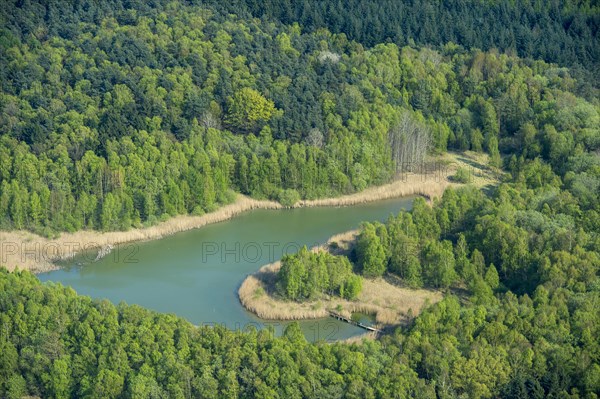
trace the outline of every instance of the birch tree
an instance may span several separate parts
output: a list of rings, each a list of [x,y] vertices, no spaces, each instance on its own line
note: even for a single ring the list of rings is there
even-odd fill
[[[411,170],[417,165],[423,162],[428,149],[431,143],[431,133],[429,128],[417,120],[408,112],[404,112],[395,126],[390,129],[388,138],[392,153],[392,158],[396,172]]]

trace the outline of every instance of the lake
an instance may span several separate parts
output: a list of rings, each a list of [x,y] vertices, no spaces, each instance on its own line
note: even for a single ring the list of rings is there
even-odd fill
[[[279,334],[288,323],[265,321],[246,311],[239,303],[237,291],[244,278],[265,264],[280,259],[284,253],[294,253],[303,245],[312,246],[323,243],[331,236],[358,227],[362,221],[384,220],[403,209],[410,209],[414,196],[347,207],[325,207],[278,210],[252,210],[227,221],[176,234],[159,240],[126,244],[117,247],[109,254],[96,261],[97,252],[82,254],[71,260],[60,264],[61,269],[39,275],[40,281],[54,281],[73,287],[78,293],[100,299],[105,298],[116,304],[123,301],[129,304],[136,304],[161,312],[172,313],[185,318],[196,325],[221,324],[231,329],[262,328],[270,324]],[[301,326],[308,340],[340,340],[364,333],[363,329],[332,319],[301,321]]]

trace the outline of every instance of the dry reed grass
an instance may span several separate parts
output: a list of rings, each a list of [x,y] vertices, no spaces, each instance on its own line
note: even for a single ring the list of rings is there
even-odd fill
[[[365,332],[365,333],[347,338],[343,340],[337,341],[342,343],[349,344],[359,344],[366,340],[371,340],[369,341],[375,340],[378,338],[379,334],[375,332]]]
[[[99,249],[135,241],[143,241],[157,239],[179,232],[201,227],[210,224],[228,220],[241,213],[254,209],[280,209],[282,205],[273,201],[260,201],[239,195],[236,201],[213,212],[200,216],[178,216],[148,228],[134,229],[124,232],[120,231],[114,232],[82,231],[74,233],[64,233],[56,239],[50,239],[25,231],[0,232],[0,263],[6,266],[10,271],[16,267],[42,273],[56,268],[52,261],[68,259],[83,250]]]
[[[227,220],[241,213],[254,209],[281,209],[282,205],[273,201],[261,201],[238,195],[236,202],[225,206],[211,213],[200,216],[181,215],[151,227],[130,230],[125,232],[115,232],[81,231],[74,233],[64,233],[57,239],[48,239],[26,231],[0,232],[0,264],[11,270],[17,267],[35,272],[42,272],[56,269],[54,261],[71,258],[82,250],[100,249],[130,242],[158,239],[176,233]],[[457,167],[467,167],[474,168],[474,185],[481,186],[494,183],[494,177],[486,166],[487,160],[471,153],[455,154],[448,153],[434,160],[445,168],[426,173],[410,173],[389,184],[369,188],[361,192],[339,197],[298,202],[294,207],[337,206],[346,206],[386,199],[395,198],[411,195],[421,195],[431,199],[442,195],[445,189],[456,184],[450,182],[448,178]]]
[[[362,313],[375,315],[376,322],[380,325],[398,325],[410,315],[417,316],[427,303],[432,304],[442,299],[442,293],[430,290],[404,288],[391,284],[383,279],[363,280],[363,288],[357,300],[351,301],[333,297],[326,299],[301,303],[283,300],[276,295],[274,286],[276,274],[280,267],[280,262],[275,262],[262,268],[256,273],[247,277],[242,284],[238,292],[240,301],[245,308],[261,318],[269,320],[292,320],[315,319],[329,316],[329,311],[334,311],[349,318],[352,313]]]
[[[324,298],[319,300],[299,303],[282,299],[277,294],[275,288],[276,276],[281,266],[281,262],[276,262],[264,266],[255,273],[247,277],[239,288],[238,293],[241,304],[247,309],[261,318],[269,320],[293,320],[314,319],[328,317],[330,310],[349,318],[354,313],[362,313],[374,315],[379,327],[397,325],[406,320],[409,315],[417,316],[427,303],[434,303],[442,299],[442,294],[436,291],[421,289],[410,289],[401,287],[381,278],[363,281],[363,288],[356,301],[350,301],[335,297]],[[352,246],[348,243],[356,237],[357,231],[355,230],[332,237],[327,243],[337,242],[336,252],[347,252]],[[314,251],[321,251],[332,247],[328,245],[311,249]]]
[[[420,174],[411,174],[402,177],[389,184],[368,188],[361,192],[334,198],[330,198],[311,200],[300,200],[294,207],[344,206],[348,206],[381,200],[401,197],[413,195],[421,195],[430,199],[436,197],[440,197],[448,186],[453,185],[445,178],[437,180]]]

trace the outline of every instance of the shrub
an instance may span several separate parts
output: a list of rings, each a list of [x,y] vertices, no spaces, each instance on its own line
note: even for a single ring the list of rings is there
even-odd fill
[[[298,192],[294,189],[285,189],[280,191],[278,196],[278,200],[282,206],[289,208],[290,208],[300,200],[300,196]]]
[[[357,298],[362,289],[362,278],[359,276],[354,274],[349,277],[344,285],[343,295],[344,299],[353,300]]]
[[[263,287],[257,287],[254,293],[253,297],[256,299],[261,297],[265,295],[266,293]]]
[[[471,182],[472,181],[472,177],[471,173],[472,172],[467,169],[462,167],[459,167],[456,172],[452,177],[452,180],[456,182],[466,184]]]

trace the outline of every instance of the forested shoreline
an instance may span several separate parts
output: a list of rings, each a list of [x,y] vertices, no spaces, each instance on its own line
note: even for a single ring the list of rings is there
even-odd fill
[[[447,7],[460,11],[465,4],[477,5],[454,16],[441,3],[430,16],[445,15],[438,25],[427,23],[412,37],[402,30],[397,43],[385,43],[387,34],[357,26],[359,18],[393,25],[402,18],[415,19],[415,14],[376,16],[367,2],[308,2],[272,4],[271,17],[249,18],[259,3],[247,0],[236,17],[228,5],[114,0],[59,2],[18,0],[0,9],[0,229],[26,229],[49,236],[59,232],[85,230],[126,230],[184,214],[202,214],[231,201],[235,192],[284,202],[350,193],[388,181],[406,163],[449,150],[487,152],[491,166],[507,172],[502,182],[486,191],[473,187],[446,190],[431,206],[417,199],[413,211],[399,213],[384,223],[364,222],[354,255],[335,259],[348,283],[351,267],[366,280],[390,275],[408,287],[429,287],[445,291],[444,299],[424,309],[411,323],[378,340],[349,344],[308,343],[295,323],[278,339],[269,331],[231,331],[219,326],[198,328],[179,317],[77,295],[72,288],[42,283],[30,272],[0,270],[0,397],[109,398],[575,398],[597,399],[600,388],[600,102],[595,90],[599,81],[581,82],[581,75],[597,79],[598,10],[592,1],[451,2]],[[443,30],[459,17],[494,16],[499,9],[505,17],[525,16],[514,24],[527,35],[538,34],[544,46],[517,42],[517,57],[494,41],[505,32],[496,28],[458,44],[450,43],[454,33]],[[328,291],[344,297],[347,287],[323,282],[280,286],[296,301]],[[329,19],[309,24],[311,3]],[[287,259],[307,263],[320,260],[303,253]],[[557,47],[557,65],[529,57],[547,57]],[[406,2],[404,6],[416,11],[435,2]],[[340,32],[355,28],[353,35],[318,29],[324,24]],[[546,21],[536,27],[535,19],[542,14]]]
[[[0,143],[0,228],[27,229],[46,235],[84,229],[108,231],[151,225],[176,215],[206,213],[233,199],[231,191],[288,202],[296,197],[310,199],[353,192],[388,181],[402,161],[417,162],[421,156],[400,156],[416,150],[442,153],[448,149],[486,151],[498,167],[501,153],[514,151],[515,137],[526,122],[541,125],[552,122],[564,131],[575,117],[585,127],[593,123],[594,106],[569,93],[578,85],[566,69],[539,61],[524,60],[493,51],[481,52],[449,44],[439,51],[383,44],[368,48],[324,30],[303,34],[300,28],[216,13],[207,8],[174,4],[153,8],[140,5],[130,9],[113,5],[58,11],[54,8],[16,7],[2,17],[9,23],[1,32],[2,44]],[[547,108],[555,110],[553,120],[537,121]]]
[[[403,251],[391,250],[390,270],[413,285],[415,276],[426,285],[451,287],[460,281],[445,278],[452,275],[469,280],[462,300],[452,295],[425,310],[413,323],[378,341],[355,344],[307,344],[297,327],[288,328],[283,338],[273,338],[269,332],[232,332],[222,328],[195,328],[181,319],[122,304],[117,307],[106,301],[93,301],[59,285],[42,285],[29,272],[0,273],[2,321],[7,339],[2,340],[3,387],[8,398],[28,394],[62,397],[244,397],[248,396],[271,397],[439,397],[464,394],[470,397],[546,397],[555,395],[593,398],[598,386],[599,326],[597,307],[600,296],[599,283],[598,224],[589,224],[593,211],[574,202],[565,202],[571,191],[555,189],[559,177],[550,172],[548,181],[526,184],[517,175],[512,183],[503,184],[490,199],[476,189],[448,190],[441,201],[432,208],[417,205],[415,212],[401,214],[380,228],[376,240],[381,240],[389,230],[391,243],[415,249],[413,261],[402,262]],[[428,264],[433,245],[450,246],[451,267],[442,269],[440,278]]]

